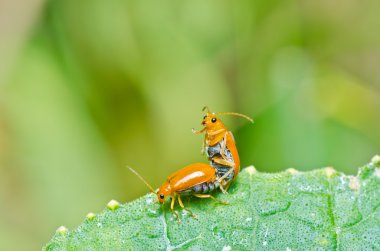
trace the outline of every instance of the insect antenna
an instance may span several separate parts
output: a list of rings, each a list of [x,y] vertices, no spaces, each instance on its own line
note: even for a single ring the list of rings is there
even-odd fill
[[[221,115],[219,116],[228,115],[239,116],[244,118],[248,120],[252,123],[254,123],[253,119],[243,114],[238,113],[234,112],[221,112],[216,114],[217,115]]]
[[[127,166],[128,169],[136,175],[139,179],[145,183],[147,187],[152,191],[150,192],[156,193],[152,187],[139,173],[129,166]]]
[[[204,106],[202,110],[203,111],[207,110],[208,113],[210,113],[210,110],[208,106]]]

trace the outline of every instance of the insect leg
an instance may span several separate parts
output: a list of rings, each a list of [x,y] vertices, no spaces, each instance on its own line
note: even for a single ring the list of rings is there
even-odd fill
[[[226,182],[224,179],[225,176],[229,174],[230,174],[232,169],[230,170],[223,176],[219,179],[216,181],[220,183],[220,186],[219,187],[221,191],[225,194],[229,194],[228,193],[227,191],[229,187],[232,182],[233,181]]]
[[[219,183],[225,179],[227,176],[228,178],[228,174],[229,175],[235,170],[232,168],[227,172],[225,173],[222,177],[217,180]]]
[[[228,204],[228,202],[222,201],[217,199],[211,195],[209,194],[192,194],[196,197],[201,198],[210,198],[222,204]]]
[[[195,214],[189,209],[185,208],[180,196],[180,194],[178,194],[178,200],[180,205],[182,209],[190,213],[193,218],[197,218]]]
[[[210,136],[213,136],[223,132],[224,131],[226,130],[224,129],[221,129],[214,131],[206,133]]]
[[[215,163],[220,164],[224,166],[231,167],[229,171],[225,173],[222,177],[218,179],[218,181],[221,185],[220,187],[223,193],[225,193],[226,192],[222,190],[228,190],[223,187],[225,185],[221,182],[227,177],[234,171],[235,164],[229,161],[225,160],[221,158],[216,157],[212,159]]]
[[[231,167],[231,169],[234,169],[235,165],[234,163],[224,159],[216,157],[215,156],[212,160],[216,163],[220,164],[224,166]]]
[[[192,132],[195,134],[199,134],[203,133],[206,129],[206,127],[201,130],[197,130],[194,128],[192,128]]]
[[[178,223],[180,223],[179,214],[174,210],[174,206],[175,202],[176,194],[173,194],[171,204],[171,209],[173,213],[176,217]]]
[[[226,185],[225,190],[228,190],[229,187],[232,182],[228,182]]]
[[[224,152],[226,147],[227,137],[228,132],[227,130],[223,138],[223,144],[221,144],[221,151],[220,153],[223,158],[223,159],[228,161],[228,160]]]
[[[216,157],[212,159],[215,163],[230,167],[231,167],[224,175],[217,180],[220,184],[220,188],[223,193],[226,194],[227,192],[228,187],[231,182],[227,182],[229,183],[227,184],[225,184],[225,178],[229,176],[233,171],[234,173],[234,168],[235,164],[229,161],[225,160],[221,158]],[[226,185],[226,187],[224,186]]]
[[[222,184],[221,183],[219,187],[223,194],[228,194],[227,189],[224,188]]]
[[[207,137],[205,133],[204,139],[202,145],[201,154],[204,155],[206,151],[206,143]]]

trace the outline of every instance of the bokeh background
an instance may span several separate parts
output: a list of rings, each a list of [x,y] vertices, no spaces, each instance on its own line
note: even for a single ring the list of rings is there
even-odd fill
[[[129,201],[149,191],[142,182],[125,168],[127,164],[133,166],[156,188],[168,174],[190,163],[207,160],[200,153],[202,137],[191,134],[191,128],[201,129],[202,107],[207,104],[213,111],[234,111],[246,114],[256,119],[254,125],[238,117],[224,117],[225,123],[234,132],[243,166],[254,165],[259,171],[276,172],[290,167],[305,170],[327,166],[352,174],[380,150],[380,2],[376,0],[322,0],[318,1],[298,0],[285,1],[213,0],[158,1],[138,0],[83,1],[65,0],[0,0],[0,250],[39,250],[50,238],[58,226],[64,225],[71,229],[79,225],[87,213],[101,211],[109,200]]]

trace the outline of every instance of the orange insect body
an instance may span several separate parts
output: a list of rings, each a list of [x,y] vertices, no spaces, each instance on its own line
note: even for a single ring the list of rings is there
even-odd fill
[[[234,165],[234,172],[235,176],[240,170],[240,160],[238,152],[235,143],[232,132],[228,131],[220,119],[213,113],[208,112],[204,118],[201,124],[205,126],[205,143],[207,149],[214,146],[225,141],[225,147],[231,152],[232,156],[232,162]],[[207,154],[208,152],[206,148]]]
[[[176,198],[178,198],[178,201],[181,207],[195,217],[195,216],[190,210],[185,208],[181,199],[181,195],[193,195],[199,198],[210,198],[223,204],[226,204],[226,202],[221,201],[208,194],[219,187],[219,183],[217,179],[216,173],[216,169],[208,164],[200,163],[195,163],[187,166],[177,171],[168,177],[166,181],[162,184],[156,192],[154,190],[136,171],[129,167],[130,170],[134,173],[149,187],[152,192],[156,194],[159,202],[163,204],[168,196],[172,197],[171,205],[171,209],[177,218],[178,222],[180,222],[178,213],[174,210],[174,206]]]
[[[204,145],[201,152],[206,152],[209,158],[210,163],[213,167],[217,169],[218,174],[217,175],[223,183],[221,188],[224,193],[223,186],[226,185],[235,178],[240,170],[240,160],[239,156],[232,133],[229,131],[227,129],[217,115],[231,115],[240,116],[245,118],[252,122],[252,119],[242,114],[230,112],[220,113],[215,114],[208,111],[204,117],[201,124],[205,127],[199,131],[193,130],[193,132],[198,134],[205,132],[205,136]],[[231,176],[232,171],[233,169],[233,173]]]
[[[175,200],[177,196],[180,207],[194,215],[190,210],[185,208],[181,199],[181,195],[190,194],[200,198],[210,198],[224,204],[227,203],[219,200],[208,194],[219,187],[225,193],[224,186],[228,186],[238,173],[240,168],[240,162],[239,157],[232,134],[215,115],[235,115],[244,117],[252,121],[248,116],[236,113],[219,113],[217,114],[208,112],[204,117],[202,123],[204,127],[201,131],[193,131],[197,133],[205,132],[205,148],[212,165],[199,163],[189,165],[168,176],[166,181],[160,186],[157,192],[135,171],[131,168],[128,168],[135,174],[149,187],[152,192],[156,194],[159,202],[163,204],[168,196],[172,196],[171,209],[176,216],[179,223],[179,215],[174,209]]]
[[[164,203],[166,197],[171,196],[173,197],[177,194],[187,193],[191,193],[193,187],[195,193],[197,190],[197,186],[201,185],[203,189],[203,184],[215,183],[216,179],[216,170],[211,166],[207,164],[201,163],[195,163],[187,166],[177,171],[168,177],[166,181],[160,186],[158,192],[156,193],[160,203]],[[203,191],[198,190],[202,193]]]

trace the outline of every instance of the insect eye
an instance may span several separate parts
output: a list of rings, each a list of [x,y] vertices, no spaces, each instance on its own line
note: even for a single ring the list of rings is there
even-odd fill
[[[212,123],[215,123],[217,119],[216,118],[212,118],[211,122],[212,120]]]
[[[205,119],[207,118],[207,115],[206,115],[202,118]]]
[[[161,194],[159,195],[160,199],[164,199],[164,194]]]

